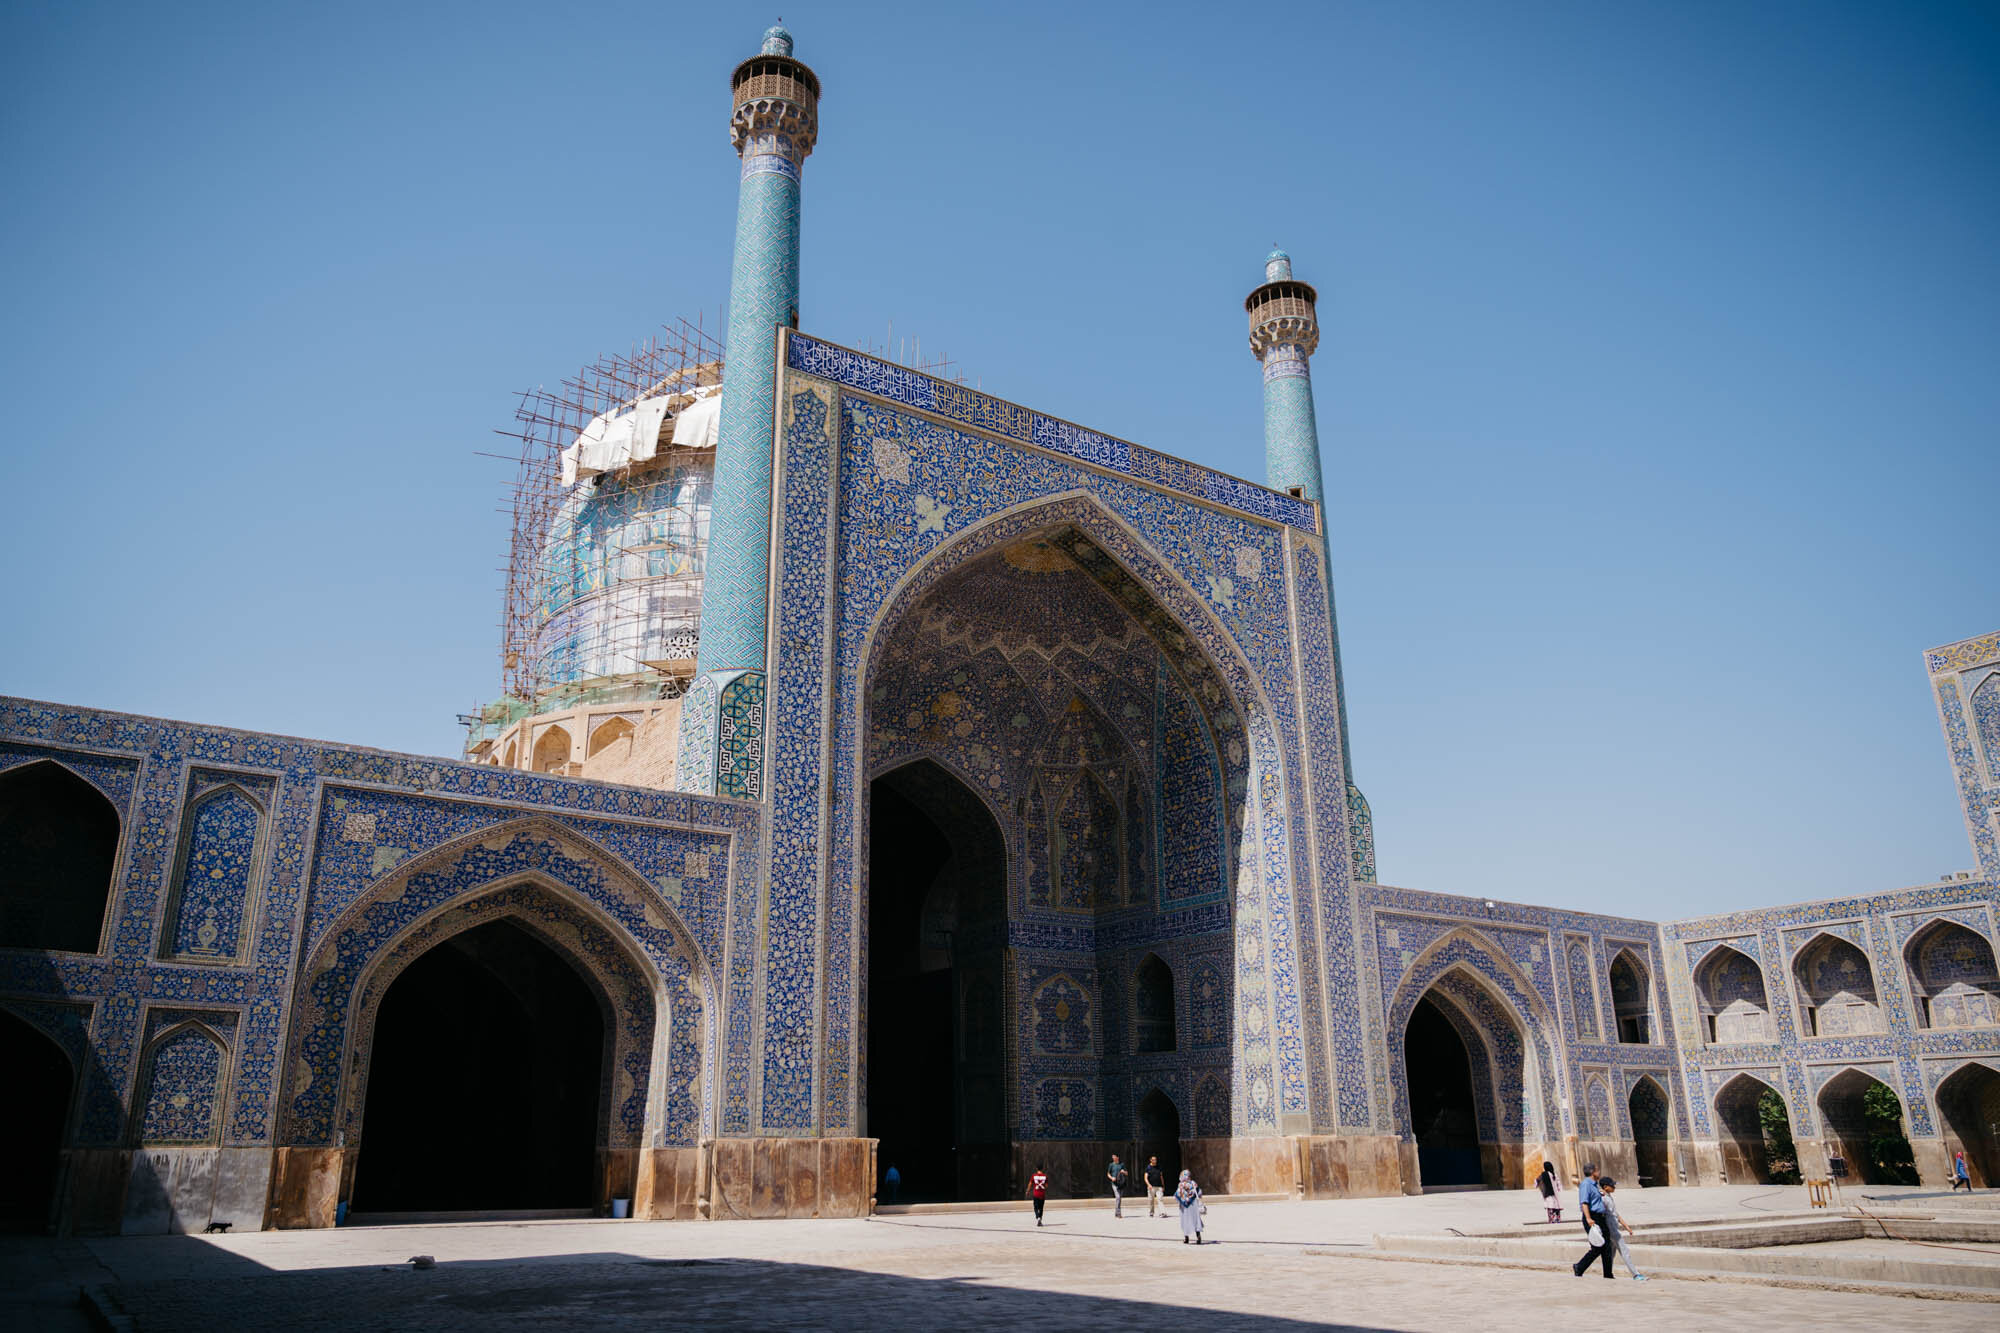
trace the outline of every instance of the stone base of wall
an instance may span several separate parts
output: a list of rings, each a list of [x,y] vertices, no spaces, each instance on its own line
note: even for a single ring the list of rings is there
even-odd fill
[[[1347,1135],[1343,1136],[1300,1136],[1293,1139],[1298,1159],[1297,1177],[1306,1198],[1376,1197],[1402,1193],[1402,1174],[1400,1146],[1395,1136]]]
[[[697,1215],[715,1219],[862,1217],[873,1211],[877,1139],[752,1138],[711,1140],[694,1153],[706,1157],[708,1191],[705,1210],[697,1203]],[[674,1166],[677,1191],[683,1164],[677,1158]],[[697,1182],[702,1179],[700,1161],[694,1164]],[[655,1153],[655,1178],[660,1166]]]
[[[1635,1145],[1629,1142],[1581,1139],[1575,1144],[1579,1166],[1588,1162],[1598,1165],[1600,1178],[1607,1176],[1614,1178],[1623,1187],[1637,1188],[1639,1171]],[[1538,1172],[1540,1164],[1536,1162],[1533,1169]],[[1530,1175],[1527,1183],[1531,1185],[1534,1177]]]

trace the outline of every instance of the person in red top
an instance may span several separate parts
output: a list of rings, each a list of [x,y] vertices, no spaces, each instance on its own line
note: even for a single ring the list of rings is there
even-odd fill
[[[1030,1180],[1030,1190],[1037,1227],[1043,1226],[1043,1216],[1048,1184],[1048,1175],[1038,1168],[1033,1173]]]

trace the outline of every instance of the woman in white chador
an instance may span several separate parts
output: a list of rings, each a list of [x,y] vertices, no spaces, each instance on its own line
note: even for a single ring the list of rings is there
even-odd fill
[[[1184,1244],[1191,1237],[1196,1244],[1202,1244],[1203,1217],[1205,1206],[1200,1189],[1188,1170],[1181,1170],[1175,1196],[1179,1209],[1180,1220]]]

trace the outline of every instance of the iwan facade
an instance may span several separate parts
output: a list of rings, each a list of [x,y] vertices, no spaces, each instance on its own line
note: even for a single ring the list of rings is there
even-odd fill
[[[25,1107],[6,1208],[14,1220],[78,1231],[331,1226],[341,1214],[629,1207],[640,1218],[858,1216],[893,1162],[910,1198],[1015,1198],[1036,1166],[1070,1193],[1094,1192],[1110,1151],[1188,1165],[1211,1191],[1363,1196],[1463,1184],[1521,1186],[1545,1159],[1571,1177],[1585,1158],[1649,1187],[1761,1178],[1775,1169],[1758,1101],[1782,1101],[1803,1171],[1864,1159],[1866,1089],[1893,1089],[1918,1173],[1934,1183],[1962,1145],[1980,1182],[2000,1180],[2000,997],[1993,896],[2000,869],[2000,634],[1927,654],[1979,869],[1880,895],[1662,925],[1378,885],[1367,813],[1348,752],[1311,383],[1316,295],[1275,252],[1245,304],[1266,402],[1267,485],[1254,484],[807,335],[798,312],[799,191],[818,128],[819,82],[776,28],[731,81],[742,187],[693,679],[679,708],[671,792],[14,700],[0,701],[0,1034]]]

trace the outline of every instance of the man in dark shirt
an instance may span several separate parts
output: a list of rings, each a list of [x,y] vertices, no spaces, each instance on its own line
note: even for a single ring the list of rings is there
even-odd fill
[[[1147,1188],[1149,1208],[1149,1217],[1157,1216],[1157,1209],[1162,1197],[1164,1188],[1164,1175],[1156,1156],[1150,1156],[1144,1172],[1144,1177]]]
[[[1107,1178],[1111,1184],[1114,1201],[1114,1216],[1122,1218],[1122,1193],[1128,1178],[1127,1169],[1117,1154],[1112,1154],[1107,1170]]]

